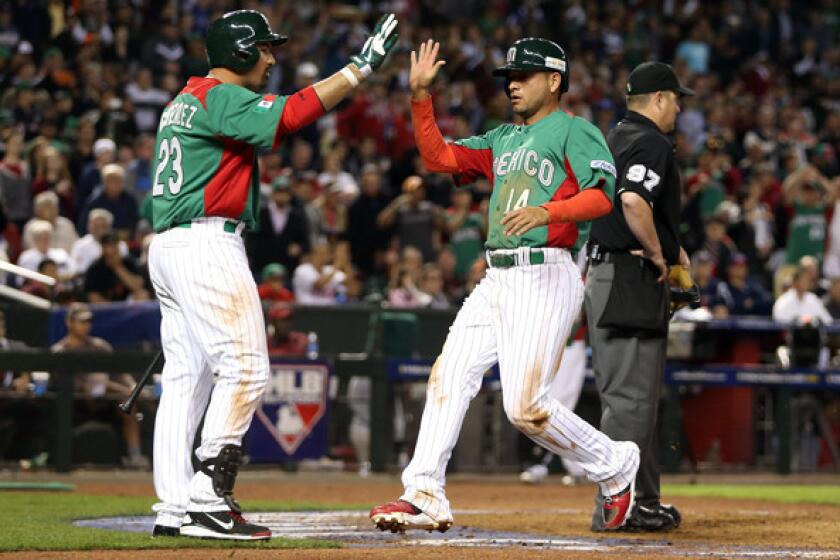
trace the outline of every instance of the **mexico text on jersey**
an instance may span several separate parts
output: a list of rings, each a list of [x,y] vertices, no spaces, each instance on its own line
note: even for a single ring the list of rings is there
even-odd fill
[[[602,134],[597,128],[585,120],[557,111],[530,126],[505,124],[485,134],[461,140],[452,144],[462,174],[461,182],[469,182],[482,175],[494,182],[490,203],[487,249],[509,249],[519,247],[562,247],[578,250],[587,240],[590,222],[553,224],[532,229],[521,236],[506,236],[500,222],[505,213],[526,206],[538,206],[548,202],[567,199],[586,188],[600,188],[612,200],[615,180],[615,170],[612,157]]]

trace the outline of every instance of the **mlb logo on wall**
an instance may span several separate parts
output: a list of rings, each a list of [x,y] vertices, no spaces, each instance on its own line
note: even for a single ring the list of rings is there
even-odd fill
[[[324,419],[328,405],[329,369],[326,364],[312,363],[289,363],[285,364],[272,364],[268,385],[250,432],[249,455],[256,460],[268,460],[288,458],[319,458],[326,452],[326,432]]]

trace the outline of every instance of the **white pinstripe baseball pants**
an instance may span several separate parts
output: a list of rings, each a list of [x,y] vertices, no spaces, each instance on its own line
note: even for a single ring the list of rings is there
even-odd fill
[[[438,521],[452,519],[450,507],[445,495],[445,471],[469,404],[480,388],[483,374],[498,361],[500,371],[504,409],[511,422],[526,435],[548,450],[579,463],[590,480],[599,484],[605,495],[615,494],[627,487],[639,460],[632,443],[615,442],[564,407],[550,395],[551,384],[558,370],[566,340],[583,302],[583,286],[579,270],[565,249],[546,249],[546,264],[490,269],[458,313],[429,379],[426,402],[413,458],[401,476],[406,492],[401,496]]]
[[[190,228],[174,228],[157,235],[151,244],[149,261],[151,279],[160,302],[162,316],[161,337],[166,360],[162,378],[162,395],[156,418],[154,445],[154,483],[160,502],[152,508],[158,513],[157,524],[178,527],[186,511],[219,511],[229,509],[213,490],[210,477],[192,469],[191,451],[197,427],[209,399],[199,448],[195,451],[199,461],[214,458],[225,444],[240,445],[264,391],[269,373],[264,320],[255,284],[250,272],[242,238],[239,234],[224,232],[222,218],[205,218],[193,222]]]

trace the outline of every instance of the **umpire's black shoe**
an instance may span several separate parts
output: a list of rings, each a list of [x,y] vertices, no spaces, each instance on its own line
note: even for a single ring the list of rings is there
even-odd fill
[[[681,519],[676,509],[671,505],[663,506],[660,504],[655,504],[649,506],[639,505],[635,508],[625,525],[619,530],[625,532],[666,532],[675,529],[679,526]]]
[[[177,527],[171,527],[163,525],[155,525],[153,530],[152,537],[175,537],[180,536],[180,529]]]
[[[679,527],[681,523],[681,515],[677,509],[677,508],[670,504],[664,504],[660,503],[658,506],[660,510],[671,515],[675,522],[675,528]]]
[[[180,529],[180,535],[201,538],[236,540],[266,540],[271,538],[272,532],[266,527],[248,523],[241,514],[231,511],[220,511],[218,512],[188,512],[184,523]]]

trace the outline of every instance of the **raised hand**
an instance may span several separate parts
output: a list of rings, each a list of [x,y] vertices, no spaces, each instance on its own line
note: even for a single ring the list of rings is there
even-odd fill
[[[419,52],[411,51],[411,65],[409,79],[409,84],[413,95],[423,94],[425,91],[434,80],[439,69],[446,64],[446,60],[436,60],[440,47],[440,43],[430,39],[420,45]]]
[[[371,36],[369,36],[362,48],[360,53],[351,57],[351,61],[357,66],[364,77],[381,66],[396,43],[399,36],[394,31],[398,25],[398,21],[393,13],[382,16],[376,25]]]

